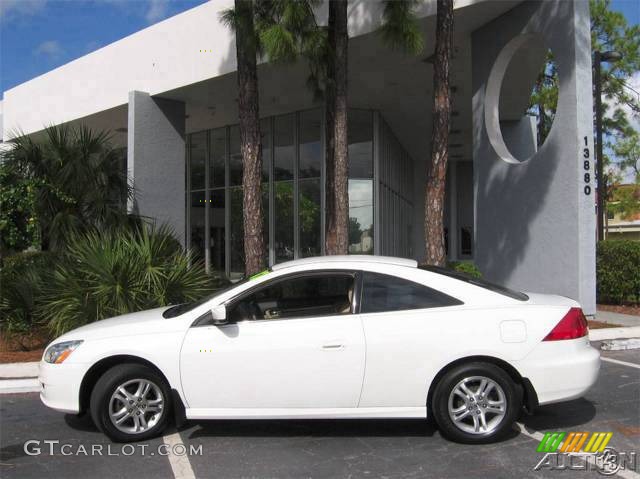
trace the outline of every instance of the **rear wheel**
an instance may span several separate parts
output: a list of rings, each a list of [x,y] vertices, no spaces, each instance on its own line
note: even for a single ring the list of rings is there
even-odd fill
[[[149,367],[138,364],[123,364],[108,370],[97,382],[92,392],[90,402],[91,416],[97,427],[111,439],[118,442],[126,442],[143,440],[159,435],[166,426],[170,415],[170,390],[163,377]]]
[[[522,408],[522,395],[521,390],[504,370],[493,364],[478,362],[458,366],[447,372],[438,383],[433,397],[432,406],[433,415],[443,435],[455,441],[467,443],[485,443],[494,441],[503,437],[510,431]]]

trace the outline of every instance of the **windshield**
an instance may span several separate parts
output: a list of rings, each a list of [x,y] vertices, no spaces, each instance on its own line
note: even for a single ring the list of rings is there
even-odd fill
[[[520,301],[526,301],[530,298],[526,294],[518,291],[512,290],[503,286],[492,283],[482,279],[477,278],[461,272],[435,266],[421,266],[418,268],[428,271],[448,276],[491,291]]]
[[[218,296],[236,287],[269,273],[271,269],[267,269],[248,277],[244,277],[240,280],[236,282],[230,283],[218,289],[213,293],[201,299],[194,301],[176,305],[169,308],[163,312],[163,318],[173,318],[191,311]]]

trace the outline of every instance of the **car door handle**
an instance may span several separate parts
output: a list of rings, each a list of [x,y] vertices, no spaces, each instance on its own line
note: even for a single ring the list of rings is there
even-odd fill
[[[336,343],[332,342],[331,343],[327,343],[323,344],[322,349],[327,350],[336,350],[343,349],[344,347],[344,345],[340,343]]]

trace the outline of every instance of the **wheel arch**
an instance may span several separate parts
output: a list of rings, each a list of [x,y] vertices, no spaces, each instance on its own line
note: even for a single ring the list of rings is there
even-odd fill
[[[148,367],[160,375],[171,389],[171,384],[165,374],[155,365],[151,362],[139,356],[123,354],[119,354],[105,357],[101,359],[92,366],[85,374],[82,380],[79,392],[79,415],[89,410],[89,406],[91,394],[99,378],[108,370],[115,366],[122,364],[139,364]]]
[[[489,363],[501,368],[511,377],[515,384],[520,387],[523,399],[523,403],[529,412],[532,412],[538,404],[538,400],[537,395],[530,381],[519,373],[516,368],[503,359],[497,358],[492,356],[474,355],[460,358],[450,362],[441,369],[432,380],[428,390],[426,408],[427,406],[427,417],[432,417],[432,399],[438,384],[445,374],[452,369],[462,364],[477,362]]]

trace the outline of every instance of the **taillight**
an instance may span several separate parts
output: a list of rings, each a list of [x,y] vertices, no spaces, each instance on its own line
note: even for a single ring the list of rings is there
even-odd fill
[[[580,338],[586,336],[588,333],[588,324],[581,308],[571,308],[568,312],[562,319],[542,341],[546,341],[567,340]]]

